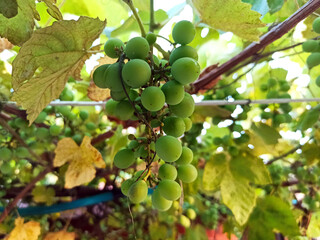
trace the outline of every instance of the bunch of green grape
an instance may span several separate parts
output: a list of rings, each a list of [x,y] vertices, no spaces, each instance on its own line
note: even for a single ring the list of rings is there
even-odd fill
[[[153,53],[153,45],[156,41],[157,36],[151,32],[145,37],[134,37],[125,44],[119,39],[111,38],[105,44],[104,49],[107,56],[118,59],[116,63],[99,66],[93,73],[93,81],[98,87],[110,89],[112,99],[108,100],[106,104],[106,114],[122,120],[139,120],[141,124],[145,125],[145,135],[141,137],[130,135],[130,142],[127,147],[117,152],[114,158],[114,165],[122,170],[131,167],[138,158],[146,162],[146,169],[140,173],[136,173],[134,177],[122,183],[122,192],[134,203],[140,203],[146,199],[148,191],[147,179],[151,188],[155,188],[152,194],[152,203],[156,209],[164,211],[171,207],[172,202],[180,198],[181,194],[181,187],[179,180],[185,183],[193,182],[197,176],[197,170],[191,163],[193,156],[192,150],[182,145],[180,138],[193,126],[190,117],[194,111],[195,105],[192,96],[185,91],[185,86],[195,81],[201,72],[197,61],[198,57],[196,50],[188,45],[193,39],[195,35],[195,29],[192,23],[188,21],[180,21],[173,27],[172,34],[176,48],[170,54],[169,62],[164,59],[159,60]],[[154,160],[162,163],[156,176],[150,176],[150,168]]]
[[[280,104],[272,104],[270,109],[268,104],[261,104],[260,107],[263,111],[261,114],[261,118],[266,120],[271,119],[274,126],[278,126],[283,123],[289,123],[293,120],[290,114],[289,114],[292,110],[292,106],[288,103],[282,103]],[[266,98],[269,99],[281,98],[286,99],[291,99],[291,96],[288,92],[291,87],[287,80],[278,80],[274,78],[269,78],[267,82],[260,85],[260,89],[262,92],[266,92]]]
[[[307,64],[310,69],[320,64],[320,41],[317,39],[306,40],[302,45],[302,48],[304,52],[312,53],[308,56],[307,60]],[[316,33],[320,34],[320,16],[313,21],[313,31]],[[317,85],[320,86],[320,78],[318,77]]]

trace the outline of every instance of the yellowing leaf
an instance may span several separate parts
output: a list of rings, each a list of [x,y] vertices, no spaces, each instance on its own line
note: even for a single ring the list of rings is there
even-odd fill
[[[13,78],[12,84],[14,89],[13,100],[27,110],[28,118],[31,124],[45,106],[58,97],[62,91],[69,77],[79,79],[81,70],[85,61],[91,54],[86,50],[89,50],[93,42],[100,34],[105,27],[105,23],[99,20],[86,17],[80,17],[78,21],[66,21],[66,20],[54,22],[52,26],[41,29],[35,31],[31,38],[23,45],[13,63],[13,70],[12,74]]]
[[[46,203],[47,205],[51,205],[54,201],[55,194],[55,190],[52,188],[46,188],[46,186],[36,186],[32,191],[33,199],[35,202],[40,203]]]
[[[313,212],[307,231],[307,236],[311,238],[316,238],[320,236],[320,212],[315,212],[314,214]]]
[[[54,232],[49,233],[45,236],[44,240],[74,240],[76,237],[77,236],[76,233],[72,232],[61,231],[57,232],[52,233]]]
[[[110,97],[110,89],[105,88],[107,89],[99,88],[99,87],[95,85],[93,81],[91,81],[89,86],[87,90],[87,95],[91,100],[96,101],[103,101]]]
[[[65,138],[59,141],[55,153],[56,155],[54,159],[53,166],[57,167],[61,166],[67,162],[71,165],[69,165],[65,175],[65,188],[72,188],[89,182],[94,179],[96,171],[95,167],[101,168],[105,168],[105,164],[99,151],[91,145],[91,141],[89,137],[85,136],[80,147],[70,138]]]
[[[19,217],[16,219],[15,220],[15,228],[14,228],[6,239],[7,240],[38,240],[39,234],[40,236],[41,230],[40,223],[34,221],[30,221],[26,223],[24,223],[24,219]]]
[[[230,31],[242,38],[252,41],[259,41],[260,31],[257,29],[264,26],[260,19],[261,16],[258,12],[251,10],[251,4],[244,3],[240,0],[193,0],[192,2],[200,14],[202,21],[207,24],[215,28],[225,31]]]
[[[36,10],[36,5],[34,0],[17,0],[18,9],[18,13],[14,16],[10,18],[8,18],[0,14],[0,37],[4,37],[8,39],[12,43],[16,45],[21,45],[30,38],[33,32],[34,25],[35,19],[39,20],[40,18],[38,13]],[[5,4],[6,8],[11,5]],[[0,6],[1,9],[4,6]]]

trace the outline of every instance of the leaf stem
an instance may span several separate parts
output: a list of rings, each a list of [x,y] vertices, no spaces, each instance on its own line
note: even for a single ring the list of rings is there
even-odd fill
[[[149,32],[154,32],[155,26],[154,11],[154,0],[150,0],[150,17],[149,28]]]
[[[142,37],[145,37],[146,35],[146,33],[141,19],[133,4],[132,0],[123,0],[129,7],[131,10],[135,18],[136,19],[140,29]]]

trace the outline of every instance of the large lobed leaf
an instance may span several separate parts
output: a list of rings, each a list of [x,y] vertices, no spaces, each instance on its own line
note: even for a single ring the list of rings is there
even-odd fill
[[[240,0],[193,0],[192,2],[198,11],[200,15],[203,22],[215,28],[225,31],[230,31],[242,38],[252,41],[259,41],[259,37],[261,32],[257,29],[264,26],[260,19],[261,15],[257,12],[253,11],[250,4],[244,3]]]
[[[59,96],[63,89],[69,77],[79,79],[81,70],[85,60],[92,55],[88,52],[93,42],[100,34],[105,26],[105,22],[87,17],[80,17],[79,21],[61,21],[55,22],[52,26],[35,31],[31,38],[23,45],[13,63],[12,83],[14,89],[13,100],[27,110],[28,120],[32,123],[44,107]]]
[[[30,221],[26,223],[24,223],[24,219],[19,217],[15,219],[15,227],[5,239],[6,240],[37,240],[41,232],[41,230],[40,223],[34,221]]]
[[[40,16],[36,10],[36,5],[34,0],[17,0],[16,3],[18,8],[16,13],[16,8],[15,4],[8,4],[4,1],[4,6],[0,5],[1,10],[0,19],[0,37],[4,37],[8,39],[12,43],[16,45],[21,45],[30,38],[33,32],[34,25],[35,23],[35,19],[39,20]]]
[[[239,156],[229,159],[221,154],[216,155],[209,161],[207,163],[204,170],[203,183],[204,190],[212,191],[216,190],[220,187],[223,203],[231,209],[238,223],[242,225],[246,223],[255,205],[256,201],[255,188],[250,184],[253,183],[263,185],[270,183],[271,181],[269,174],[265,166],[261,160],[245,153],[239,154]]]

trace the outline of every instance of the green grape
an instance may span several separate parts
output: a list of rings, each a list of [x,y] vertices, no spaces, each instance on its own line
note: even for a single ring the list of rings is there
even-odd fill
[[[179,199],[181,195],[181,189],[180,185],[176,182],[172,180],[165,179],[161,181],[160,182],[158,186],[159,194],[160,192],[161,196],[168,200],[173,201]]]
[[[230,154],[230,155],[235,157],[236,156],[239,154],[239,149],[237,147],[233,146],[229,146],[228,151]]]
[[[179,137],[184,134],[185,130],[185,124],[182,118],[171,116],[173,117],[168,117],[164,119],[163,124],[164,122],[163,131],[168,135],[170,135],[175,137]]]
[[[77,115],[75,113],[71,112],[69,112],[69,113],[66,117],[69,119],[67,120],[74,121],[77,117]]]
[[[51,125],[49,129],[50,135],[53,136],[58,136],[61,132],[62,129],[58,126],[54,124],[55,125]]]
[[[284,111],[283,112],[287,113],[291,111],[292,111],[292,106],[288,103],[282,103],[284,104],[280,104],[280,108]]]
[[[217,116],[216,116],[212,118],[212,122],[214,125],[218,125],[222,120],[221,117]]]
[[[122,48],[123,50],[124,48],[124,44],[120,39],[116,38],[111,38],[105,43],[104,48],[104,50],[107,56],[109,56],[111,58],[118,58],[120,56]]]
[[[179,224],[181,224],[184,228],[189,229],[191,225],[190,219],[184,215],[181,215],[179,218]]]
[[[184,118],[189,117],[193,114],[195,106],[195,103],[191,95],[187,93],[186,92],[183,99],[179,104],[175,105],[170,105],[170,107],[169,108],[172,113],[179,117]]]
[[[317,53],[311,53],[308,57],[306,61],[307,64],[310,69],[320,64],[320,53],[316,52]]]
[[[144,108],[145,108],[150,111],[159,111],[164,106],[165,102],[165,96],[163,92],[162,92],[160,88],[153,86],[151,86],[144,89],[141,95],[141,102]]]
[[[187,147],[182,147],[182,151],[181,155],[177,161],[176,160],[176,164],[181,165],[188,164],[192,162],[193,158],[193,153],[191,149]]]
[[[290,90],[290,85],[287,83],[285,83],[280,86],[280,90],[286,92]]]
[[[177,160],[181,155],[182,151],[182,147],[180,142],[178,139],[171,136],[161,136],[156,142],[155,147],[157,154],[160,158],[167,162],[173,162]]]
[[[23,129],[28,127],[28,124],[24,119],[20,118],[16,118],[14,124],[15,122],[15,124],[18,128]]]
[[[168,164],[164,164],[160,166],[158,173],[160,178],[163,179],[175,180],[177,176],[177,172],[176,168],[172,165]]]
[[[96,129],[97,128],[96,124],[93,123],[93,122],[90,122],[86,123],[86,129],[90,131],[92,131]]]
[[[106,84],[108,88],[113,91],[120,92],[118,91],[123,91],[123,87],[121,81],[119,69],[119,63],[117,62],[118,63],[111,64],[107,70],[105,74],[106,78]]]
[[[133,116],[134,110],[129,101],[125,100],[121,101],[117,104],[117,105],[114,112],[116,117],[120,119],[121,120],[127,120],[131,118]]]
[[[36,138],[43,140],[48,138],[50,135],[49,130],[46,128],[37,128],[35,134]]]
[[[66,117],[68,116],[71,110],[71,108],[67,106],[60,106],[56,108],[57,112],[58,112],[62,115]]]
[[[223,99],[227,96],[225,96],[225,92],[222,90],[217,90],[215,93],[216,98],[219,99]]]
[[[320,77],[319,75],[316,79],[316,81],[315,81],[317,86],[320,87]]]
[[[80,144],[82,140],[82,138],[81,134],[76,134],[71,138],[78,144]]]
[[[232,130],[235,132],[239,132],[239,134],[242,130],[243,132],[243,127],[241,125],[237,124],[235,124],[234,126],[233,124]]]
[[[188,44],[194,39],[196,31],[195,32],[195,28],[191,22],[184,20],[175,24],[175,25],[172,31],[172,36],[175,42],[184,45]]]
[[[68,89],[64,89],[61,94],[60,97],[61,100],[64,101],[73,101],[74,97],[73,93],[72,91]]]
[[[175,49],[174,49],[170,55],[169,62],[171,66],[176,60],[184,57],[188,57],[193,59],[197,61],[198,59],[198,55],[196,49],[195,49],[190,46],[181,46]]]
[[[138,151],[138,156],[141,158],[147,158],[148,154],[148,151],[146,146],[141,146]]]
[[[125,52],[126,54],[129,59],[143,59],[147,58],[150,48],[148,41],[144,38],[140,37],[136,37],[129,40],[126,45]]]
[[[196,177],[197,179],[198,174],[197,170],[193,165],[189,164],[185,164],[180,166],[179,167],[177,171],[178,171],[178,178],[182,181],[186,183],[190,183],[194,181],[195,181]]]
[[[274,118],[275,123],[279,124],[287,122],[286,121],[286,116],[285,118],[284,114],[277,114]]]
[[[261,118],[264,119],[268,119],[272,118],[273,114],[270,112],[262,112],[261,114]]]
[[[124,169],[128,168],[129,167],[134,163],[136,159],[135,158],[134,153],[132,150],[128,149],[123,149],[119,151],[118,151],[115,156],[114,159],[114,164],[117,168]]]
[[[247,143],[250,139],[249,135],[245,133],[243,134],[238,138],[234,139],[235,142],[240,144]]]
[[[194,220],[195,219],[197,214],[196,213],[194,209],[190,208],[188,210],[187,208],[186,214],[189,219]]]
[[[157,39],[157,35],[153,33],[148,33],[146,36],[146,40],[148,41],[149,45],[153,45],[156,41]]]
[[[5,162],[0,166],[0,170],[2,174],[7,175],[11,175],[14,173],[14,169],[11,165],[10,162]]]
[[[172,201],[168,200],[161,196],[161,195],[158,189],[155,189],[152,194],[152,198],[151,196],[152,202],[152,206],[158,210],[161,211],[167,211],[172,205]]]
[[[292,122],[292,118],[290,114],[286,113],[282,115],[286,116],[285,117],[285,123],[289,123]]]
[[[270,90],[267,94],[266,98],[267,96],[267,99],[273,99],[278,97],[278,91],[274,90]]]
[[[222,138],[218,137],[216,137],[213,139],[213,143],[218,146],[219,144],[220,146],[223,142]]]
[[[4,161],[7,161],[11,159],[12,157],[12,153],[10,149],[5,147],[1,148],[0,149],[0,159]]]
[[[145,181],[143,180],[138,180],[138,181],[131,185],[129,189],[127,194],[131,202],[135,203],[136,204],[141,202],[145,200],[147,196],[148,192],[148,187]]]
[[[35,123],[43,123],[45,120],[47,116],[47,113],[43,111],[44,112],[40,112],[40,113],[37,118],[36,117]]]
[[[313,26],[312,24],[313,28],[313,31],[319,34],[320,32],[320,17],[317,17],[313,22]]]
[[[135,59],[128,62],[123,66],[122,71],[122,76],[125,83],[129,86],[134,88],[138,88],[144,85],[150,80],[151,74],[151,69],[147,62],[143,60],[139,59]]]
[[[279,95],[279,98],[284,98],[284,99],[288,98],[291,99],[291,95],[287,93],[282,93],[284,94]]]
[[[27,148],[23,147],[18,147],[15,151],[15,155],[19,158],[26,158],[30,156],[30,154]]]
[[[262,92],[266,92],[267,91],[269,87],[268,84],[262,84],[260,85],[260,89]]]
[[[302,45],[302,48],[304,52],[316,52],[319,48],[319,41],[317,40],[309,40],[305,41]]]
[[[268,108],[269,105],[267,104],[259,104],[260,109],[264,110],[264,109]]]
[[[187,117],[188,118],[183,118],[185,125],[185,132],[187,132],[191,129],[192,125],[192,120],[191,119]]]
[[[170,80],[161,87],[161,89],[163,92],[165,96],[165,100],[167,104],[174,105],[178,104],[183,100],[184,96],[184,89],[183,85],[182,85],[176,81],[172,80]]]
[[[131,143],[128,144],[128,149],[134,149],[138,147],[139,146],[139,142],[137,140],[133,140],[129,142]]]
[[[188,57],[184,57],[177,60],[173,63],[171,70],[172,75],[174,79],[183,85],[189,84],[193,82],[199,77],[200,71],[200,67],[198,63],[198,62],[193,59]]]
[[[79,114],[80,117],[84,122],[87,118],[88,120],[89,114],[87,110],[86,110],[81,110]]]
[[[128,196],[128,192],[130,187],[135,183],[135,180],[133,179],[129,179],[125,180],[123,183],[122,181],[121,188],[121,192],[126,196]]]
[[[106,80],[106,75],[105,77],[106,72],[110,65],[111,64],[104,64],[95,69],[94,73],[93,74],[93,81],[97,87],[98,86],[100,88],[107,88],[108,86]]]
[[[72,136],[72,132],[71,128],[67,127],[66,127],[64,131],[65,136],[67,137],[71,137]]]
[[[237,120],[246,120],[248,116],[247,117],[247,112],[243,112],[237,116]]]
[[[268,81],[268,85],[269,87],[273,87],[277,84],[277,80],[273,78],[269,78]]]
[[[127,97],[124,91],[110,91],[110,93],[112,100],[116,101],[120,101],[125,99]]]

